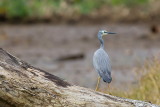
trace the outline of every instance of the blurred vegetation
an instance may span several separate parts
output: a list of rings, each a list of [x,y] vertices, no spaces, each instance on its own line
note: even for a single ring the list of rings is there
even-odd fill
[[[130,91],[132,92],[111,92],[111,94],[116,96],[128,98],[135,99],[139,100],[148,101],[155,104],[159,104],[160,106],[160,60],[156,59],[150,62],[146,62],[148,63],[144,66],[143,70],[142,68],[138,73],[137,71],[137,75],[141,73],[140,71],[144,74],[140,80],[140,82],[138,88],[136,88],[132,90]]]
[[[149,3],[149,0],[110,0],[110,4],[113,5],[123,5],[128,7],[132,7],[133,6],[134,7],[138,5],[141,5]]]
[[[70,12],[73,14],[84,15],[82,14],[87,14],[104,6],[113,7],[115,7],[119,5],[125,6],[130,8],[133,7],[150,3],[153,0],[93,0],[95,1],[91,0],[1,0],[0,3],[0,16],[4,15],[7,19],[21,18],[25,19],[28,18],[32,18],[36,17],[37,18],[41,18],[42,16],[46,18],[49,17],[51,17],[57,14],[60,15],[66,14]]]

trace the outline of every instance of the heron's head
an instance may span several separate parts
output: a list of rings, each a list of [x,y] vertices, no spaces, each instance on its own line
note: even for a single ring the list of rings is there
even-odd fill
[[[105,31],[107,30],[101,30],[98,32],[98,36],[102,36],[101,37],[106,35],[109,34],[116,34],[116,33]]]

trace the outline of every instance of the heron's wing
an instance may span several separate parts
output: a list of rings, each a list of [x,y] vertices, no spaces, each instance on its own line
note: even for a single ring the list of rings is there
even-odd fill
[[[111,73],[111,66],[109,57],[106,52],[102,49],[98,49],[95,53],[93,59],[93,64],[96,70],[103,79],[103,80],[108,81],[106,79],[110,78],[111,74],[110,71]]]
[[[106,71],[104,70],[108,71],[111,71],[111,66],[109,57],[106,52],[102,49],[98,49],[94,54],[93,60],[93,64],[96,70],[99,70],[97,71],[101,70]]]

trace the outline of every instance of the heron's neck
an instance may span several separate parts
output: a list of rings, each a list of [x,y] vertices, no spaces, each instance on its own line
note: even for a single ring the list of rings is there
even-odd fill
[[[99,39],[101,46],[100,44],[100,48],[104,48],[104,42],[101,35],[99,38]]]

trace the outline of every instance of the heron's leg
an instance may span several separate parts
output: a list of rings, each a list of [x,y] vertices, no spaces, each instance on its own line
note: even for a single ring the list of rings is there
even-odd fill
[[[110,84],[108,84],[108,89],[110,89]]]
[[[99,90],[98,89],[101,77],[99,75],[97,82],[96,88],[95,91]]]
[[[110,94],[110,84],[108,82],[108,94]]]

